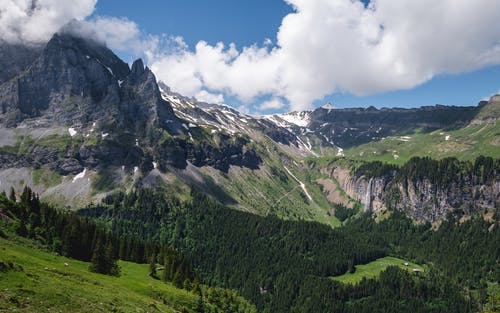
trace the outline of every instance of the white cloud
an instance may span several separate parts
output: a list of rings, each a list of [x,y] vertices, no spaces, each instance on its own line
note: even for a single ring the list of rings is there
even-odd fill
[[[280,109],[286,106],[286,105],[281,99],[277,98],[272,98],[272,99],[265,101],[259,105],[259,109],[261,110]]]
[[[250,110],[247,105],[239,105],[241,106],[237,107],[237,110],[242,113],[245,114],[250,114]]]
[[[224,97],[221,93],[217,94],[211,93],[205,90],[200,90],[195,96],[195,98],[199,101],[208,103],[213,104],[223,104],[224,102]]]
[[[232,45],[226,46],[220,43],[213,46],[201,41],[192,52],[184,45],[174,53],[156,54],[151,60],[153,69],[158,76],[174,89],[189,96],[194,95],[204,88],[236,96],[244,102],[249,103],[259,96],[266,95],[285,98],[294,110],[308,108],[312,102],[336,91],[345,91],[360,95],[386,91],[411,88],[426,81],[439,74],[464,72],[500,63],[500,27],[494,27],[500,17],[500,1],[482,0],[471,1],[443,0],[437,2],[433,0],[375,0],[366,8],[360,1],[342,0],[285,0],[296,10],[284,18],[277,34],[276,47],[272,48],[266,39],[261,47],[256,45],[239,49]]]
[[[65,31],[71,31],[104,42],[111,48],[117,50],[126,50],[137,55],[150,53],[155,50],[159,39],[153,36],[144,36],[136,23],[125,18],[99,16],[90,20],[86,19],[93,13],[97,0],[80,0],[76,1],[58,0],[0,0],[0,38],[10,43],[34,44],[47,42],[53,35],[64,27]]]
[[[107,46],[113,50],[125,51],[135,55],[142,55],[151,56],[153,52],[157,50],[160,38],[156,36],[148,36],[143,34],[136,23],[125,18],[110,17],[104,16],[99,16],[89,20],[73,22],[66,26],[66,30],[80,35],[86,37],[90,37],[100,41],[105,42]]]
[[[37,43],[46,41],[57,31],[64,25],[73,19],[82,20],[91,14],[94,10],[96,0],[80,0],[76,1],[58,0],[0,0],[0,38],[8,42],[15,43]]]

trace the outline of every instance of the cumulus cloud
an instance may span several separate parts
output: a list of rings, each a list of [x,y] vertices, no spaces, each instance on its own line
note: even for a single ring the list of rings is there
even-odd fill
[[[309,108],[314,100],[320,99],[329,94],[340,91],[363,95],[386,91],[411,88],[441,74],[461,73],[500,63],[500,28],[494,26],[500,16],[500,2],[488,0],[465,1],[447,0],[436,1],[432,0],[374,0],[367,6],[357,0],[286,0],[295,10],[284,18],[277,34],[277,41],[274,48],[267,39],[261,46],[255,45],[238,49],[235,45],[219,43],[213,46],[201,41],[191,51],[182,41],[175,53],[158,53],[151,58],[152,68],[159,78],[176,90],[189,96],[195,95],[205,88],[237,97],[245,103],[250,103],[258,97],[266,95],[276,98],[285,98],[293,110]]]
[[[217,94],[211,93],[205,90],[200,90],[195,96],[195,98],[199,101],[208,103],[213,104],[223,104],[224,102],[224,96],[221,94]]]
[[[79,21],[72,21],[63,27],[63,31],[72,32],[81,36],[95,39],[104,43],[113,50],[127,51],[129,53],[136,55],[142,55],[149,56],[157,50],[160,39],[158,36],[146,35],[141,32],[139,27],[136,23],[125,18],[99,16],[89,20]]]
[[[48,41],[52,35],[60,30],[69,31],[104,42],[112,49],[127,50],[137,55],[146,54],[156,49],[159,38],[152,36],[144,36],[136,23],[125,18],[99,16],[94,18],[88,19],[95,9],[97,0],[80,0],[76,1],[58,0],[0,0],[0,39],[10,43],[33,44],[44,43]]]
[[[277,98],[273,98],[271,99],[263,102],[259,105],[259,109],[264,111],[266,110],[275,109],[273,110],[280,109],[286,106],[286,105],[281,99]]]
[[[80,0],[76,1],[58,0],[0,0],[0,38],[11,43],[38,43],[47,41],[50,37],[64,25],[73,19],[81,20],[90,15],[94,10],[96,0]]]

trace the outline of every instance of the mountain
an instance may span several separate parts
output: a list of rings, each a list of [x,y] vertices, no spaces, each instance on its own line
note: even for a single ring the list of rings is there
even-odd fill
[[[317,181],[321,177],[339,185],[340,178],[324,174],[330,165],[318,166],[319,159],[326,158],[370,161],[381,160],[402,165],[413,156],[436,156],[430,152],[417,153],[409,145],[417,138],[419,147],[430,138],[439,137],[439,141],[425,147],[432,151],[431,146],[447,150],[437,157],[456,156],[469,161],[481,153],[498,158],[498,98],[474,107],[454,107],[439,105],[414,109],[374,109],[335,109],[330,104],[315,110],[257,117],[241,113],[227,106],[200,102],[178,94],[156,79],[151,70],[139,59],[129,67],[102,43],[65,32],[54,35],[45,46],[20,48],[20,54],[14,54],[16,46],[3,45],[0,51],[0,60],[5,63],[12,57],[11,65],[2,72],[0,90],[0,174],[1,188],[6,191],[13,185],[19,192],[26,184],[48,201],[76,208],[94,202],[116,191],[161,185],[172,188],[182,199],[193,185],[222,203],[236,209],[264,215],[272,214],[284,218],[314,220],[333,225],[340,225],[332,209],[339,197],[331,197],[327,187]],[[340,203],[365,207],[367,196],[361,196],[366,187],[341,184],[339,192],[346,195]],[[471,153],[445,148],[442,141],[454,144],[460,132],[469,136]],[[343,168],[354,181],[363,181],[352,175],[353,168],[347,166]],[[433,210],[449,211],[455,208],[451,203],[446,209],[437,206]],[[387,148],[393,142],[398,148]],[[372,200],[380,196],[374,192]]]
[[[488,102],[482,102],[479,106],[462,107],[438,105],[407,109],[399,108],[387,108],[377,109],[373,107],[345,109],[335,109],[330,104],[311,111],[295,112],[265,116],[270,120],[279,125],[289,129],[295,134],[320,140],[316,149],[321,151],[321,146],[330,146],[339,148],[343,150],[393,136],[401,136],[413,133],[416,129],[422,132],[429,132],[441,129],[461,128],[469,124]]]
[[[169,93],[166,87],[161,91],[152,72],[138,59],[130,68],[103,45],[92,40],[60,32],[50,40],[30,66],[0,86],[2,110],[0,117],[1,133],[0,177],[2,189],[7,190],[11,184],[20,191],[26,183],[44,198],[55,203],[67,203],[75,207],[99,200],[111,191],[158,184],[167,184],[183,195],[192,184],[227,204],[234,205],[241,209],[263,214],[271,209],[268,205],[295,187],[297,181],[285,171],[283,163],[296,172],[294,157],[302,157],[311,154],[302,148],[292,133],[265,120],[243,115],[228,107],[194,103],[180,96]],[[297,203],[297,211],[306,211],[303,215],[317,214],[319,208],[318,204],[303,200],[299,191],[282,200]]]
[[[101,42],[62,31],[41,47],[1,46],[0,53],[2,68],[0,87],[0,252],[0,300],[0,310],[30,312],[39,308],[64,311],[237,312],[460,312],[497,311],[500,246],[499,208],[500,202],[499,96],[472,107],[435,106],[410,109],[336,109],[330,104],[314,110],[257,117],[239,112],[228,106],[206,103],[180,95],[158,80],[139,58],[129,67]]]

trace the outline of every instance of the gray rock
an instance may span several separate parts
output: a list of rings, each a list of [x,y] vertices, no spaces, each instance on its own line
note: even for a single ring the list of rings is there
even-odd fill
[[[82,172],[83,168],[83,167],[79,161],[73,158],[69,158],[67,159],[61,160],[58,165],[58,169],[59,171],[62,175],[75,174]]]

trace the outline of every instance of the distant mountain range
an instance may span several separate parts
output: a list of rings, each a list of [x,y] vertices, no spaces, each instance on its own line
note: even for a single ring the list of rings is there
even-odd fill
[[[380,198],[377,194],[364,196],[368,179],[353,181],[348,168],[357,162],[379,160],[401,165],[413,156],[428,156],[438,158],[453,156],[463,160],[471,160],[480,154],[500,158],[499,124],[500,98],[495,97],[476,106],[462,107],[440,105],[410,109],[392,108],[377,108],[336,109],[328,105],[314,110],[257,117],[241,113],[228,106],[199,102],[171,91],[169,87],[157,81],[152,71],[139,59],[130,67],[105,46],[92,40],[65,33],[57,33],[45,46],[29,47],[0,43],[0,52],[0,189],[7,191],[13,185],[19,192],[24,185],[29,185],[46,200],[76,208],[101,199],[112,192],[165,184],[182,198],[193,185],[223,203],[235,208],[264,215],[273,214],[286,218],[303,218],[335,225],[339,222],[332,212],[333,202],[339,202],[350,207],[366,205],[367,199]],[[489,197],[482,207],[498,206],[498,188]],[[342,168],[345,181],[355,185],[343,186],[334,172]],[[443,218],[446,212],[457,208],[447,204],[445,212],[430,220]],[[328,197],[333,193],[343,194],[342,199]],[[426,215],[413,214],[416,218],[429,219]]]

